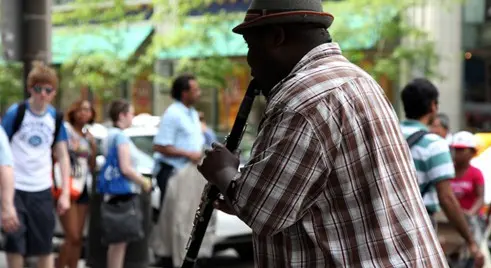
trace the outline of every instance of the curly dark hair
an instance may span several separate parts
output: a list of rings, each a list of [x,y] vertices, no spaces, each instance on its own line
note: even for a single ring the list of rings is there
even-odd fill
[[[88,102],[90,104],[90,108],[92,113],[92,117],[89,119],[88,124],[93,124],[95,120],[96,116],[96,112],[92,104],[87,100],[83,99],[77,101],[73,103],[72,104],[66,113],[65,117],[67,122],[68,122],[72,125],[76,124],[75,123],[75,115],[79,110],[82,106],[84,102]]]
[[[172,85],[171,94],[172,98],[178,101],[182,101],[182,92],[190,90],[190,81],[195,80],[197,80],[195,76],[191,74],[184,74],[179,76],[174,80],[174,81]]]

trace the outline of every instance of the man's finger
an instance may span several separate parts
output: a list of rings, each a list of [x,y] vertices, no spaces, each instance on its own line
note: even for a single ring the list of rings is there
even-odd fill
[[[228,214],[233,214],[235,213],[231,207],[225,202],[227,201],[221,200],[216,200],[213,204],[216,209]]]
[[[223,148],[226,147],[222,144],[218,142],[213,142],[211,146],[213,149]]]

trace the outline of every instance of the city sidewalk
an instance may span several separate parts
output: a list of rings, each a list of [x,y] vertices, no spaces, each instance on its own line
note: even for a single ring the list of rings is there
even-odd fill
[[[1,252],[0,255],[0,268],[7,268],[7,264],[6,259],[5,252]],[[81,268],[85,268],[85,261],[81,260],[80,262],[79,260],[78,267]],[[31,266],[28,267],[35,267],[35,265]],[[35,264],[34,262],[33,264]]]

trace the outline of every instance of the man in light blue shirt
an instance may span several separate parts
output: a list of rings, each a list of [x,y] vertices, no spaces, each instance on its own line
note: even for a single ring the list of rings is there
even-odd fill
[[[201,161],[205,140],[202,131],[198,113],[193,106],[199,99],[201,92],[195,77],[192,75],[183,75],[176,78],[173,83],[171,93],[174,103],[169,106],[162,116],[160,123],[159,130],[153,141],[154,156],[155,162],[154,175],[155,173],[161,194],[160,199],[161,208],[168,181],[174,172],[184,167],[191,162],[196,164]],[[171,256],[161,256],[158,266],[172,267],[172,261]]]
[[[201,92],[195,77],[191,75],[182,75],[175,79],[173,84],[171,93],[175,102],[169,106],[162,116],[158,132],[154,139],[154,146],[155,172],[161,193],[161,201],[162,201],[168,179],[174,171],[184,167],[191,162],[197,163],[201,160],[204,143],[204,138],[201,129],[198,113],[193,106],[199,99]]]

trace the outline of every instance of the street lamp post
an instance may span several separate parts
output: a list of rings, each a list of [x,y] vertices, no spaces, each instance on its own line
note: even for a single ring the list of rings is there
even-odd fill
[[[51,0],[2,0],[1,10],[2,9],[1,17],[2,21],[2,42],[4,59],[8,61],[15,61],[22,62],[24,67],[23,81],[24,83],[24,97],[28,99],[27,84],[27,76],[32,67],[32,61],[37,60],[47,63],[51,62]]]
[[[37,60],[42,61],[48,64],[51,62],[51,0],[22,0],[23,23],[22,24],[22,60],[24,68],[23,76],[24,86],[24,97],[27,98],[29,97],[27,89],[27,76],[32,68],[32,61]]]

